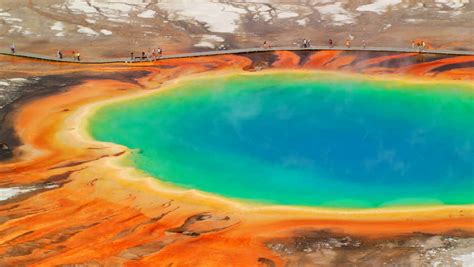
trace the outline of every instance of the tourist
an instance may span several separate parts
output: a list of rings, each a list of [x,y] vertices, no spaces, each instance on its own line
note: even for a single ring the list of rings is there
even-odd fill
[[[146,60],[146,56],[144,51],[142,51],[141,60],[143,61],[145,58]]]
[[[134,54],[132,51],[130,54],[130,61],[133,62],[134,60]]]
[[[80,52],[77,52],[76,55],[77,61],[80,61]]]
[[[329,47],[332,48],[333,48],[334,44],[332,39],[329,39],[328,44],[329,42]]]
[[[264,46],[262,47],[267,49],[272,47],[270,43],[266,41],[264,41],[263,45]]]
[[[310,46],[310,40],[306,39],[303,39],[303,42],[302,47],[305,48],[309,48]]]
[[[157,49],[153,48],[151,54],[152,61],[156,61],[156,50]]]
[[[414,40],[412,40],[411,44],[413,51],[416,47],[416,44]]]
[[[76,52],[73,50],[72,52],[73,60],[76,60]]]
[[[15,44],[11,44],[10,47],[11,52],[13,55],[16,51],[16,47]]]
[[[58,49],[57,54],[58,59],[62,59],[63,57],[63,55],[61,51],[59,50]]]
[[[349,39],[346,39],[345,44],[346,47],[349,48],[350,48],[351,44]]]
[[[425,50],[426,49],[426,45],[425,41],[422,41],[421,46],[422,46],[422,50]]]
[[[152,58],[151,49],[152,48],[148,48],[146,55],[148,61],[151,61]]]
[[[364,50],[366,47],[366,41],[364,40],[362,40],[362,46]]]
[[[162,56],[162,52],[163,52],[161,47],[158,47],[157,51],[158,57],[159,58],[163,57]]]

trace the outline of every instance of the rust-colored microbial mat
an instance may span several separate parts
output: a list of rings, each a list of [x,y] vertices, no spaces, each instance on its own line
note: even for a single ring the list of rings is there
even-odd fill
[[[143,96],[171,85],[182,79],[231,73],[268,72],[283,70],[337,72],[377,79],[415,80],[419,82],[458,82],[472,86],[474,71],[474,56],[452,56],[409,53],[403,54],[380,52],[306,51],[296,52],[279,51],[241,55],[230,55],[164,60],[150,63],[91,65],[52,63],[0,57],[2,78],[24,78],[11,101],[0,110],[0,141],[3,145],[0,164],[0,190],[7,192],[0,202],[0,266],[50,266],[76,264],[87,266],[329,266],[350,266],[396,264],[416,266],[438,262],[458,265],[457,258],[472,253],[474,246],[474,215],[472,205],[439,205],[424,207],[394,207],[367,209],[338,209],[271,205],[232,200],[195,190],[186,190],[147,176],[124,163],[131,152],[124,146],[94,141],[86,130],[87,119],[99,106],[113,101]]]

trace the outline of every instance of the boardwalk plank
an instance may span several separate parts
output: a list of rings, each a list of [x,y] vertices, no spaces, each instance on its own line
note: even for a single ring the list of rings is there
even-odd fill
[[[466,55],[470,56],[474,55],[474,51],[444,50],[424,50],[420,52],[414,49],[406,48],[368,47],[365,48],[361,47],[353,47],[349,48],[341,46],[330,47],[326,46],[313,46],[309,48],[289,47],[255,48],[235,49],[228,50],[210,51],[189,53],[165,55],[157,60],[184,58],[211,56],[219,55],[240,54],[274,51],[320,51],[325,50],[348,51],[359,51],[382,52],[407,53],[435,54],[442,55],[448,55],[459,56]],[[59,62],[83,64],[95,64],[126,63],[134,63],[147,62],[145,61],[136,61],[130,62],[130,58],[114,58],[92,59],[86,59],[81,61],[77,61],[70,58],[58,59],[59,58],[26,52],[17,52],[13,54],[9,51],[0,50],[0,55],[14,56],[55,62]]]

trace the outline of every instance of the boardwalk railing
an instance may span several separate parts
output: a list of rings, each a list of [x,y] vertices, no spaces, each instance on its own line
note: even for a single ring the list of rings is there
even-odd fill
[[[292,46],[294,47],[253,48],[222,50],[189,53],[165,55],[157,60],[166,59],[186,58],[208,56],[235,54],[243,54],[274,51],[319,51],[323,50],[344,51],[357,51],[380,52],[409,53],[431,54],[463,56],[461,55],[474,56],[474,51],[446,50],[425,50],[419,51],[418,49],[404,48],[370,47],[352,47],[348,48],[344,46],[336,46],[332,47],[326,46],[314,46],[307,48],[302,48]],[[137,60],[131,61],[130,57],[102,59],[88,59],[80,61],[75,60],[72,58],[66,58],[60,59],[56,57],[52,57],[43,55],[25,52],[17,52],[13,54],[9,51],[0,51],[0,55],[6,55],[33,59],[57,62],[92,64],[121,63],[133,63],[144,62],[148,60]]]

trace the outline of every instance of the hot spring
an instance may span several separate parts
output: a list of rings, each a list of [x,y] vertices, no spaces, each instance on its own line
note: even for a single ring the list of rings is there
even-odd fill
[[[161,180],[186,188],[191,188],[227,197],[273,204],[355,208],[369,208],[395,205],[474,204],[474,90],[468,83],[420,82],[396,80],[383,80],[335,74],[290,71],[285,72],[215,76],[180,81],[177,85],[142,98],[113,103],[99,109],[90,120],[89,131],[96,140],[120,144],[132,149],[131,162],[139,169]]]

